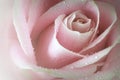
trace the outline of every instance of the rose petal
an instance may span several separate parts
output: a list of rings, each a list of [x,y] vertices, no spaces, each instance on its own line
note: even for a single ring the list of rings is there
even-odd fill
[[[31,68],[31,66],[34,66],[35,64],[35,62],[27,56],[25,55],[20,45],[20,43],[19,45],[17,40],[12,40],[11,43],[11,47],[9,51],[10,51],[10,54],[12,58],[12,60],[15,64],[14,67],[15,65],[15,69],[17,64],[17,68],[18,66],[20,70],[22,73],[18,76],[22,75],[20,76],[24,78],[25,76],[25,80],[27,79],[28,80],[33,80],[31,79],[40,80],[40,79],[43,80],[49,79],[53,78],[49,76],[42,72],[40,72],[38,73],[31,70],[27,70]],[[18,70],[18,68],[16,69]],[[20,72],[16,72],[18,73]]]
[[[100,24],[99,31],[100,33],[104,32],[110,25],[114,24],[117,18],[116,11],[114,7],[115,6],[110,5],[112,4],[103,3],[105,2],[96,1],[96,5],[97,4],[100,11],[100,22],[99,26]],[[107,11],[106,12],[106,10],[107,10]]]
[[[29,68],[33,70],[33,71],[40,72],[45,72],[50,75],[54,77],[55,79],[55,77],[58,78],[71,79],[77,79],[82,78],[88,76],[89,76],[95,72],[97,68],[97,65],[90,65],[92,66],[84,67],[84,68],[69,70],[68,68],[67,70],[63,69],[64,70],[59,69],[55,70],[57,69],[48,69],[40,67],[33,67]]]
[[[118,0],[115,1],[111,0],[100,0],[106,2],[107,3],[111,3],[116,9],[118,18],[120,19],[120,6],[119,5],[120,1]]]
[[[23,50],[26,55],[27,56],[28,56],[32,59],[34,60],[32,61],[35,61],[33,47],[32,45],[30,36],[28,28],[28,23],[27,25],[26,20],[23,10],[22,1],[15,1],[14,5],[13,16],[13,21],[14,25],[18,38],[18,39]]]
[[[90,29],[91,25],[91,20],[89,18],[89,20],[86,24],[82,24],[75,22],[73,22],[73,30],[81,32],[81,33],[86,32]]]
[[[40,11],[42,10],[39,9],[40,5],[39,5],[41,1],[42,0],[35,0],[37,1],[31,0],[31,5],[30,3],[28,14],[27,13],[28,19],[27,21],[29,28],[31,34],[33,27],[35,24],[38,16],[42,14],[41,13]],[[34,15],[34,16],[33,17],[33,15]]]
[[[119,80],[120,79],[119,74],[120,76],[120,60],[119,62],[120,58],[119,59],[120,55],[120,51],[119,53],[120,48],[120,44],[117,45],[117,46],[113,48],[108,56],[105,64],[100,72],[98,72],[95,74],[91,76],[85,78],[85,80]],[[82,80],[84,80],[83,78]]]
[[[104,72],[99,72],[90,76],[88,76],[82,79],[78,79],[81,80],[112,80],[115,75],[112,71],[102,71]]]
[[[16,63],[14,64],[18,64],[16,65],[22,68],[30,68],[28,67],[35,64],[35,63],[33,59],[31,59],[31,57],[25,55],[23,50],[17,40],[14,40],[10,43],[12,43],[10,50],[10,53],[14,62]]]
[[[48,8],[59,2],[61,0],[51,0],[53,1],[49,0],[31,0],[31,5],[30,3],[28,14],[27,13],[28,19],[28,25],[30,30],[30,34],[32,32],[34,25],[35,27],[36,22],[41,15],[46,11],[48,10],[46,9],[50,9]]]
[[[109,41],[108,40],[106,45],[108,46],[112,45],[115,41],[119,39],[120,35],[120,21],[118,19],[117,22],[113,25],[115,26],[112,30],[109,35],[110,35],[108,39]]]
[[[66,17],[65,18],[63,22],[68,28],[72,30],[72,23],[76,16],[74,13]]]
[[[106,19],[109,19],[104,21],[104,20],[99,21],[102,22],[109,21],[105,23],[103,23],[101,24],[100,22],[100,32],[102,32],[100,36],[99,36],[87,47],[83,49],[80,53],[81,55],[81,53],[84,54],[89,54],[90,52],[93,53],[98,51],[105,47],[106,39],[107,39],[109,34],[110,34],[110,31],[114,28],[112,27],[116,27],[114,25],[117,19],[117,18],[114,8],[110,5],[105,3],[99,2],[101,4],[97,6],[100,8],[100,12],[102,19],[104,15],[105,17],[106,15]],[[102,27],[105,27],[106,24],[107,28],[107,29],[103,31],[104,30],[101,30]],[[106,11],[107,8],[107,13]]]
[[[119,44],[115,47],[114,47],[108,56],[105,64],[103,68],[102,67],[103,72],[105,70],[114,70],[116,74],[116,75],[120,76],[116,73],[119,73],[120,75],[120,60],[119,62],[120,58],[119,59],[120,55],[120,44]]]
[[[80,68],[94,63],[97,62],[108,54],[114,46],[110,46],[112,47],[107,48],[96,53],[94,53],[94,54],[82,59],[72,63],[73,64],[70,64],[64,67],[65,68],[71,68],[72,67],[76,68]]]
[[[72,30],[78,31],[82,33],[85,32],[86,32],[90,29],[91,25],[91,19],[88,19],[87,16],[85,16],[81,11],[78,11],[74,12],[68,16],[64,19],[64,23],[66,26]],[[86,23],[83,23],[83,24],[76,21],[74,23],[74,19],[75,19],[79,18],[77,19],[82,18],[86,20]]]

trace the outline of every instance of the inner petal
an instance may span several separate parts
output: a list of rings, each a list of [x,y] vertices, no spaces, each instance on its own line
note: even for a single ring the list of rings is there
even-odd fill
[[[92,29],[91,26],[92,28],[91,23],[91,19],[88,19],[87,16],[86,16],[80,11],[76,11],[74,12],[68,16],[63,18],[64,19],[60,20],[60,23],[62,24],[59,25],[57,30],[58,30],[57,34],[57,38],[60,44],[64,47],[70,50],[75,52],[79,52],[81,50],[86,46],[88,45],[94,31],[94,25]]]
[[[91,26],[91,20],[89,18],[88,22],[84,22],[86,21],[82,19],[80,19],[77,21],[72,23],[72,28],[74,31],[78,31],[82,33],[89,31],[89,30]],[[78,21],[79,21],[79,22],[78,23]]]
[[[64,19],[64,24],[70,29],[74,31],[79,31],[77,32],[83,33],[89,31],[91,27],[94,27],[92,20],[90,19],[80,11],[75,11],[77,12],[74,12],[70,15]]]
[[[85,33],[80,33],[77,31],[73,31],[67,28],[67,26],[62,23],[62,21],[61,19],[61,24],[58,26],[57,31],[58,29],[57,35],[58,36],[56,36],[59,43],[64,47],[72,51],[77,52],[78,52],[83,48],[88,45],[89,42],[93,33],[93,30],[91,30]]]

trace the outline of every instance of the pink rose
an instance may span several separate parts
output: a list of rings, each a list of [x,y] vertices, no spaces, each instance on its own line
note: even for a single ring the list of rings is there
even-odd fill
[[[111,5],[103,2],[90,0],[66,0],[62,1],[58,0],[17,0],[18,1],[14,1],[13,12],[13,20],[14,30],[12,27],[10,30],[10,35],[14,36],[10,39],[11,46],[10,44],[10,53],[14,62],[15,62],[17,66],[24,70],[27,70],[34,80],[44,79],[45,80],[58,80],[56,79],[65,80],[101,80],[118,80],[120,79],[119,74],[120,76],[120,64],[119,60],[120,54],[119,55],[120,43],[120,25],[115,8]],[[36,75],[35,79],[34,78]]]

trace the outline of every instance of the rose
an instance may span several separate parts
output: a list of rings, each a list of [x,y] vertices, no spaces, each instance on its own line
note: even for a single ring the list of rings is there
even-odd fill
[[[89,64],[81,65],[74,64],[74,62],[71,64],[66,63],[60,63],[56,65],[52,63],[51,65],[48,65],[47,61],[46,62],[47,64],[42,64],[42,62],[38,61],[40,62],[39,64],[46,67],[53,68],[57,68],[61,67],[61,64],[63,65],[62,66],[67,64],[67,67],[66,66],[61,69],[56,69],[58,70],[40,68],[39,70],[44,72],[48,72],[52,75],[56,77],[65,78],[69,78],[71,74],[74,73],[78,73],[73,76],[78,78],[78,76],[84,79],[86,76],[90,79],[97,79],[97,76],[101,77],[102,76],[106,79],[106,77],[105,76],[107,75],[108,77],[107,78],[109,79],[115,76],[116,78],[118,72],[114,71],[119,69],[119,64],[116,69],[115,67],[114,69],[113,65],[114,65],[118,65],[115,63],[113,64],[113,62],[117,60],[118,62],[118,58],[115,60],[115,59],[116,55],[119,55],[118,51],[116,50],[119,50],[119,46],[117,46],[115,47],[117,41],[117,39],[112,38],[114,37],[118,38],[116,37],[118,36],[116,32],[120,31],[116,28],[118,27],[116,24],[115,28],[109,31],[108,32],[108,34],[112,33],[113,34],[109,35],[108,39],[107,37],[109,45],[99,50],[95,49],[95,50],[99,51],[92,55],[92,54],[87,55],[89,52],[86,53],[86,55],[77,55],[75,54],[74,53],[73,60],[74,60],[74,56],[78,56],[78,60],[79,56],[82,58],[83,56],[84,58],[79,61],[84,62],[85,60],[85,63],[89,61],[91,62]],[[13,57],[17,57],[17,59],[15,58],[14,59],[19,61],[21,62],[17,62],[20,66],[25,68],[32,67],[33,70],[39,69],[33,66],[28,66],[29,63],[30,65],[32,61],[34,65],[33,55],[27,54],[27,53],[32,53],[31,46],[29,43],[30,42],[29,37],[29,31],[27,34],[27,29],[24,31],[19,29],[23,29],[19,27],[24,25],[23,24],[30,27],[30,24],[26,25],[28,24],[24,23],[17,23],[22,21],[18,19],[16,20],[17,17],[21,18],[22,16],[22,20],[26,19],[24,15],[21,16],[20,17],[18,16],[14,17],[14,24],[17,32],[18,40],[20,41],[20,45],[19,46],[18,41],[16,42],[14,41],[12,45],[13,45],[12,49],[14,49],[12,53],[12,55]],[[61,23],[65,23],[66,26],[67,24],[69,28],[70,22],[71,19],[67,19],[69,20],[67,21],[66,17],[64,20],[60,19],[66,16],[62,16],[59,16],[60,13],[60,15],[64,13],[71,16],[68,16],[68,18],[74,17],[71,13],[74,12],[77,14],[83,15],[86,16],[80,11],[76,12],[76,10],[73,10],[72,12],[72,8],[76,9],[78,7],[74,7],[75,3],[74,2],[70,11],[68,9],[65,10],[68,10],[67,12],[61,11],[58,13],[56,13],[55,17],[50,14],[48,16],[48,12],[54,12],[54,11],[50,10],[58,7],[54,7],[50,9],[45,13],[41,16],[38,22],[40,22],[41,23],[36,25],[39,25],[35,28],[37,29],[38,29],[38,26],[44,26],[44,27],[49,24],[53,23],[55,18],[58,16],[58,18],[55,21],[56,25],[61,25]],[[96,62],[94,58],[95,54],[97,57],[95,57],[96,59],[100,56],[96,53],[99,53],[103,51],[103,52],[106,51],[107,52],[111,51],[111,56],[110,53],[106,54],[108,55],[108,58],[105,57],[105,59],[101,60],[97,63],[95,63],[99,61],[97,59]],[[94,19],[93,24],[90,29],[91,30],[83,31],[82,34],[84,34],[85,32],[92,31],[90,32],[94,31],[95,32],[94,28],[96,28],[96,24],[97,22],[96,18],[97,17],[93,18],[94,15],[92,15],[88,17],[90,17]],[[114,15],[115,18],[115,14],[112,14],[108,16],[111,17],[107,20],[104,20],[104,21],[109,22],[109,20],[110,19],[110,23],[112,23],[114,24],[115,22],[113,17],[112,16]],[[33,34],[32,40],[34,40],[33,43],[36,43],[35,39],[36,40],[37,40],[35,35],[37,35],[37,32],[35,32],[35,29],[34,29],[31,35]],[[86,73],[87,74],[81,75],[81,73],[76,71],[75,68],[79,68],[80,67],[82,67],[83,71],[81,69],[81,68],[78,70]],[[41,46],[43,47],[39,48],[42,50],[41,48],[45,48],[42,45],[39,45],[36,49],[36,45],[34,45],[34,47],[39,54],[39,52],[38,48]],[[71,48],[69,49],[69,46],[63,45],[66,43],[62,42],[61,41],[61,45],[68,49],[69,50],[71,50]],[[43,33],[46,33],[49,28],[47,29],[40,29],[46,32],[41,32],[40,36],[41,35],[46,35]],[[103,31],[105,31],[109,29],[105,29],[99,34],[100,35],[95,37],[95,40],[101,35],[105,32]],[[52,18],[51,20],[50,18],[50,22],[46,22],[42,21],[48,17],[47,21],[48,19],[49,21],[49,17],[51,18],[51,15],[52,17]],[[91,5],[93,3],[89,2],[86,5],[90,4],[91,7],[92,6],[97,10],[97,6],[96,8],[95,4],[93,5]],[[75,20],[75,22],[79,21],[83,23],[84,23],[84,19],[77,19],[79,20]],[[88,24],[89,20],[88,18],[81,16],[86,19],[85,23]],[[98,7],[101,9],[103,9],[101,5],[100,7],[100,2],[97,2]],[[56,30],[54,31],[59,31],[60,29],[56,27],[55,28]],[[116,54],[113,58],[110,57],[114,54],[112,53],[116,53]],[[73,69],[70,69],[70,65],[74,66]],[[99,66],[103,68],[95,70]],[[36,20],[35,17],[31,17],[34,18],[29,20]],[[55,6],[58,6],[62,4],[63,3],[60,3]],[[101,21],[100,19],[101,25],[103,25],[103,21]],[[62,56],[63,57],[65,57],[61,59],[64,59],[66,58],[66,54],[65,56]],[[112,65],[111,66],[108,70],[107,64],[108,66]],[[67,1],[64,5],[69,3],[69,1]],[[22,50],[19,50],[22,48],[23,50],[25,52],[21,52]],[[93,42],[94,38],[92,38],[91,43]],[[57,58],[58,59],[62,57],[58,56]],[[112,64],[108,64],[109,60],[111,63]],[[103,37],[102,38],[106,39],[106,37],[101,36]],[[68,54],[69,56],[73,55],[73,54]],[[66,72],[73,72],[69,74]],[[111,24],[112,26],[111,25],[112,29],[114,26]],[[51,57],[56,56],[56,54],[55,54]],[[104,16],[105,13],[103,13],[102,16]],[[63,75],[59,73],[64,73],[64,75]],[[92,73],[92,77],[88,77],[91,75]],[[40,38],[40,40],[45,38],[43,37],[44,38]],[[59,59],[62,60],[57,62],[61,62],[63,60]],[[74,30],[79,30],[75,28]],[[31,31],[33,29],[30,29],[30,33]],[[58,37],[60,40],[59,36],[61,36],[60,34]],[[40,58],[37,58],[37,62],[38,60]],[[102,74],[105,74],[105,75],[104,77]],[[83,5],[84,1],[83,2],[81,5]],[[33,24],[30,21],[31,25]],[[77,23],[76,24],[72,24],[72,25],[76,25]],[[43,59],[45,58],[41,58],[41,60]],[[64,8],[59,7],[62,9]],[[25,56],[24,53],[26,53],[26,54]],[[102,57],[105,56],[104,54]],[[105,63],[106,61],[106,64],[102,64]],[[109,26],[106,27],[109,28]],[[43,44],[40,42],[39,42],[39,43]],[[106,58],[107,60],[107,61],[105,60]],[[66,70],[67,69],[67,71],[63,71]],[[83,6],[86,7],[85,5]],[[81,7],[80,10],[82,9]],[[84,25],[86,24],[81,24]],[[103,28],[105,27],[100,27]],[[26,34],[21,34],[24,33]],[[115,48],[113,49],[114,46]],[[14,51],[16,50],[17,52]],[[62,55],[61,53],[59,54]],[[71,60],[66,60],[69,61]],[[23,64],[24,61],[24,66]],[[56,73],[57,75],[54,74]],[[65,75],[67,74],[68,76]],[[102,2],[101,4],[103,4]],[[15,13],[14,15],[16,15]],[[111,19],[113,18],[113,20]],[[84,27],[86,27],[85,25]],[[27,36],[27,40],[26,38]],[[87,46],[89,46],[88,44]],[[27,45],[27,49],[26,47]],[[38,53],[37,55],[39,55]],[[42,55],[44,55],[43,53]],[[47,56],[46,54],[45,56]],[[23,63],[22,61],[23,59]],[[91,67],[91,71],[90,69]],[[76,2],[77,4],[77,1]],[[18,10],[19,12],[19,9]],[[16,22],[17,21],[19,22]],[[15,24],[16,23],[18,24]],[[42,23],[44,24],[41,24]],[[119,31],[116,31],[117,30]],[[92,59],[94,60],[91,60]],[[26,64],[27,63],[27,66]],[[21,64],[23,65],[20,65]],[[102,71],[99,71],[100,70]],[[95,71],[97,72],[94,72]]]
[[[104,72],[105,73],[107,73],[107,71],[103,72],[105,71],[101,72],[100,74]],[[70,67],[66,68],[69,69],[69,68]],[[92,67],[93,69],[93,64]],[[77,73],[76,70],[75,72]],[[22,47],[24,47],[23,45]],[[112,60],[111,58],[110,60]],[[96,75],[92,75],[94,76]],[[115,29],[116,29],[116,28],[115,27]],[[115,32],[114,33],[115,35]],[[21,36],[22,36],[22,35],[21,34]],[[115,39],[116,41],[116,38]],[[24,40],[24,39],[23,38],[23,40]],[[117,45],[117,47],[118,47],[118,46]],[[116,51],[116,53],[117,53],[117,52]],[[112,54],[112,53],[111,52],[111,54]],[[23,59],[23,58],[22,57],[22,59]],[[88,57],[88,59],[89,59],[89,58]],[[115,58],[114,57],[114,59],[115,59]],[[88,69],[89,69],[89,68],[88,67]],[[45,71],[45,70],[44,69],[44,71]],[[111,71],[112,71],[112,70],[111,69]],[[59,73],[59,72],[58,71],[58,73]],[[51,72],[51,74],[52,74],[52,73]],[[98,72],[98,74],[99,74],[99,73]],[[114,73],[113,72],[113,74],[114,74]],[[64,77],[64,76],[63,75],[63,77]],[[94,77],[94,78],[95,78],[96,77]]]
[[[69,68],[70,67],[66,68],[69,69]],[[115,27],[115,29],[116,29],[116,28]],[[59,29],[58,28],[58,30],[59,30]],[[114,33],[115,35],[115,32]],[[116,38],[115,39],[116,41]],[[23,47],[24,47],[24,46],[23,45]],[[89,59],[89,58],[88,57],[88,59]],[[57,66],[58,66],[58,65],[57,64]],[[92,67],[93,67],[93,66],[92,65]],[[89,68],[88,67],[88,69],[89,69]],[[106,72],[107,72],[107,71],[106,70]],[[76,73],[77,73],[77,72],[76,71]]]
[[[119,57],[119,51],[118,53],[119,47],[118,43],[119,37],[119,22],[117,22],[117,17],[114,8],[112,7],[108,4],[96,1],[95,4],[93,1],[89,1],[75,0],[74,4],[71,0],[66,0],[68,1],[63,1],[49,9],[43,14],[40,17],[37,22],[36,22],[38,14],[34,16],[30,16],[31,14],[33,15],[32,11],[30,11],[30,15],[28,17],[28,8],[23,7],[19,4],[22,2],[15,2],[15,7],[13,8],[20,8],[14,10],[14,14],[13,18],[14,22],[14,26],[18,37],[18,40],[14,40],[14,41],[11,48],[11,53],[13,57],[16,57],[14,61],[21,67],[25,69],[37,70],[40,72],[44,72],[56,78],[65,78],[69,79],[73,78],[83,80],[88,78],[90,80],[98,80],[99,78],[103,79],[108,80],[115,78],[118,78],[118,75],[119,71],[115,71],[120,68],[119,63],[119,62],[114,63],[114,61],[118,61],[117,54]],[[33,10],[37,11],[35,7],[35,10],[34,7],[40,3],[33,1],[33,5],[31,10]],[[35,55],[34,56],[33,45],[36,53],[36,57],[34,57]],[[37,60],[38,65],[34,64]],[[54,13],[56,9],[59,12]],[[32,47],[31,40],[32,39],[33,46]],[[30,40],[30,36],[31,34],[32,38]],[[109,10],[106,13],[105,10]],[[113,53],[117,53],[114,56]],[[114,65],[118,65],[115,68]],[[19,15],[19,11],[21,12]],[[24,11],[22,10],[27,9]],[[20,44],[18,42],[19,40]],[[49,20],[47,21],[44,20]],[[40,36],[39,34],[40,31]],[[105,41],[108,40],[107,42]],[[110,67],[107,66],[112,66]],[[56,68],[55,70],[53,69]]]

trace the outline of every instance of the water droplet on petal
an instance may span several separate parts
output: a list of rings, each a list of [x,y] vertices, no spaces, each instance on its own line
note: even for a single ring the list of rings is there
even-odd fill
[[[67,2],[63,1],[64,4],[67,4],[65,3]]]
[[[98,56],[95,56],[95,59],[98,59]]]
[[[88,63],[85,63],[85,65],[88,65]]]

